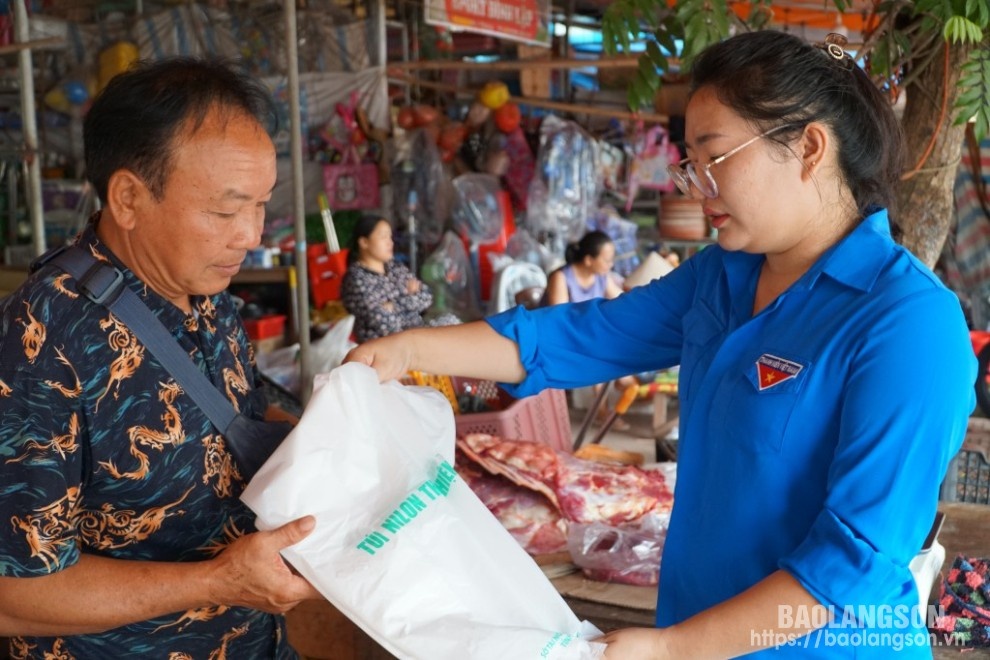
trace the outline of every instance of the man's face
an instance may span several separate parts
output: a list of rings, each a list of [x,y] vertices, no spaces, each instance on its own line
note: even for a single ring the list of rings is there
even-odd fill
[[[174,149],[172,171],[166,182],[161,200],[154,200],[150,194],[143,196],[138,208],[137,222],[131,237],[136,261],[135,272],[156,291],[184,308],[188,295],[211,295],[225,289],[238,271],[247,251],[260,245],[266,203],[270,200],[276,179],[276,157],[273,143],[260,125],[246,114],[225,115],[212,110],[195,133],[189,134],[188,128],[177,137]]]

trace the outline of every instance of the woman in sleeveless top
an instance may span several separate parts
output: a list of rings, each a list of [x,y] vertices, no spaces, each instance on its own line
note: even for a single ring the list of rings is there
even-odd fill
[[[610,237],[602,231],[592,231],[584,235],[579,242],[568,245],[565,254],[567,265],[551,273],[548,280],[546,304],[553,305],[568,302],[581,302],[597,298],[615,298],[623,291],[610,274],[614,263],[615,247]]]

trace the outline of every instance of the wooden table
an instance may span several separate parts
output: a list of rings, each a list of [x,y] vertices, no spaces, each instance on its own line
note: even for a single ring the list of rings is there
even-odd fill
[[[657,587],[642,587],[594,582],[575,574],[552,580],[579,618],[588,620],[604,631],[627,627],[652,627],[654,623],[654,608],[657,592]],[[961,503],[939,503],[939,509],[946,517],[938,540],[946,548],[946,558],[943,571],[948,569],[957,554],[974,557],[990,557],[990,506]],[[942,647],[933,649],[934,660],[960,659],[959,648]],[[990,649],[966,650],[964,660],[990,660]],[[938,584],[932,590],[931,602],[937,600]]]

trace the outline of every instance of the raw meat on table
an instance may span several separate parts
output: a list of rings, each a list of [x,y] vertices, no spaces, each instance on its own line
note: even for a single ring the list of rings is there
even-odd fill
[[[454,468],[471,489],[525,550],[532,555],[548,554],[567,550],[567,524],[556,507],[541,494],[515,484],[504,477],[487,472],[458,452]]]
[[[673,497],[661,472],[630,466],[618,466],[583,460],[540,443],[521,440],[507,440],[487,434],[470,434],[456,442],[459,448],[472,460],[493,474],[503,475],[515,483],[544,494],[561,512],[567,520],[581,523],[600,522],[615,525],[636,520],[649,512],[670,513]]]

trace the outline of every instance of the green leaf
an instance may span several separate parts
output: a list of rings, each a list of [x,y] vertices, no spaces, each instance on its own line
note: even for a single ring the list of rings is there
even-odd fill
[[[977,113],[975,122],[974,123],[974,133],[977,141],[982,141],[990,132],[990,112],[984,107]]]
[[[943,35],[946,41],[953,43],[979,43],[982,39],[982,31],[979,26],[966,18],[961,16],[953,16],[946,21],[943,31]]]
[[[662,70],[666,70],[666,59],[657,42],[652,40],[647,42],[646,47],[646,53],[655,67]]]
[[[639,59],[638,66],[637,75],[643,82],[645,87],[651,90],[654,90],[659,77],[654,64],[647,54],[643,54]]]
[[[655,35],[658,43],[666,50],[666,52],[672,56],[676,56],[677,52],[677,48],[675,40],[672,34],[666,30],[662,29],[657,31]]]
[[[718,35],[728,35],[729,31],[729,16],[727,8],[723,8],[722,12],[718,9],[711,14],[714,21],[714,27]]]
[[[983,91],[977,85],[966,89],[958,96],[956,103],[961,106],[967,106],[975,103],[983,97]]]

